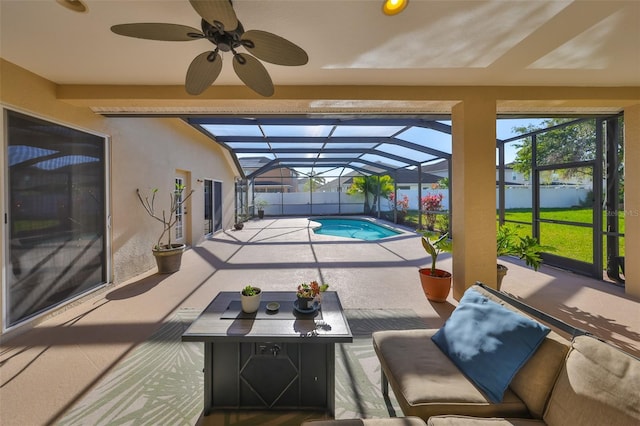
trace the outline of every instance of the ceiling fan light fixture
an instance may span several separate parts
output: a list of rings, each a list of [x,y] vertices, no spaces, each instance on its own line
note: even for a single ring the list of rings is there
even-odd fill
[[[66,8],[75,12],[83,13],[87,11],[87,7],[83,2],[82,0],[56,0],[58,4],[59,4]]]
[[[409,0],[384,0],[382,10],[385,15],[392,16],[398,14],[404,10],[407,6]]]

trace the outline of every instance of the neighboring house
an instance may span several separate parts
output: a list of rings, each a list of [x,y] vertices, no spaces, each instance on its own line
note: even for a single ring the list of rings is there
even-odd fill
[[[389,174],[397,184],[397,189],[406,191],[413,190],[417,191],[419,186],[418,179],[418,174],[416,170],[401,169],[394,173]],[[318,192],[346,192],[353,182],[353,178],[362,175],[357,172],[349,172],[339,179],[335,179],[318,188]],[[422,172],[421,182],[423,190],[430,188],[432,185],[437,184],[441,177],[434,174]]]
[[[449,160],[440,160],[433,163],[422,166],[422,172],[438,176],[441,178],[449,177]]]
[[[254,188],[255,192],[268,192],[272,193],[287,192],[298,192],[298,175],[294,170],[286,168],[278,168],[267,171],[254,179]],[[238,159],[246,176],[268,164],[272,160],[267,157],[242,157]]]
[[[553,172],[541,175],[541,185],[583,185],[591,188],[590,176],[582,176],[578,174],[571,176],[563,176],[558,173]],[[505,164],[505,185],[527,185],[531,183],[531,178],[513,168],[514,163]],[[422,166],[422,171],[426,173],[444,177],[448,177],[448,164],[447,160],[441,160],[431,164]],[[498,185],[499,179],[499,166],[496,166],[496,185]]]

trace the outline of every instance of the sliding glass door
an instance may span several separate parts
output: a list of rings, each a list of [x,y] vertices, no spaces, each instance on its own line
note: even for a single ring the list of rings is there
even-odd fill
[[[9,241],[7,265],[7,284],[4,289],[7,311],[6,324],[11,326],[73,298],[107,281],[106,262],[105,138],[10,111],[6,111],[8,150],[8,225]]]

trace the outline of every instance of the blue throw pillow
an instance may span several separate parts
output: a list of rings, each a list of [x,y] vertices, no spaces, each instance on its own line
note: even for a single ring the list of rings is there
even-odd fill
[[[506,389],[517,372],[535,352],[551,329],[529,318],[512,311],[489,299],[473,289],[468,289],[463,296],[458,305],[444,325],[431,339],[473,383],[484,392],[490,401],[496,403],[501,402]]]

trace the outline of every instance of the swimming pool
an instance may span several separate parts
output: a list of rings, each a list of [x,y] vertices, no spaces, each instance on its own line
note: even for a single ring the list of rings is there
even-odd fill
[[[371,241],[401,234],[399,232],[387,227],[376,224],[368,220],[351,218],[313,218],[312,221],[322,225],[314,229],[314,233],[319,234],[336,236]]]

